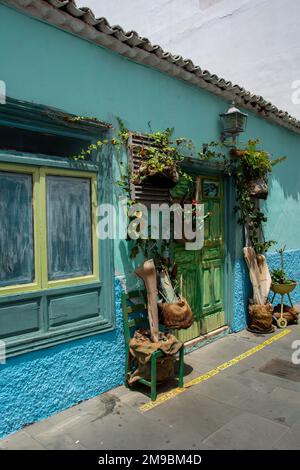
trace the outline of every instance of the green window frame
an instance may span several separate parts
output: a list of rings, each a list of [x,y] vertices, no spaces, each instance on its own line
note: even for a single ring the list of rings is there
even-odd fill
[[[32,282],[24,284],[17,284],[0,287],[0,296],[6,295],[26,293],[31,291],[80,285],[100,280],[99,275],[99,245],[96,233],[97,185],[97,173],[74,170],[68,170],[49,167],[25,166],[26,165],[0,163],[0,171],[18,174],[30,174],[32,177],[32,182],[33,192],[32,196],[33,204],[33,228],[34,266],[35,278]],[[90,183],[91,223],[91,239],[92,273],[87,275],[54,280],[49,280],[48,269],[48,250],[47,227],[47,177],[50,176],[87,179]]]
[[[95,151],[90,161],[76,161],[70,157],[79,153],[81,149],[100,139],[109,139],[111,126],[107,124],[74,120],[74,115],[46,106],[17,100],[7,97],[6,104],[0,107],[0,118],[3,141],[0,151],[0,172],[32,175],[30,182],[28,178],[20,178],[19,186],[24,198],[20,203],[20,194],[10,206],[8,193],[16,191],[14,180],[4,177],[2,188],[6,188],[1,209],[4,218],[10,209],[13,219],[0,238],[1,249],[6,246],[13,255],[1,260],[0,281],[0,341],[5,341],[7,358],[14,356],[115,330],[115,320],[114,241],[109,239],[99,240],[96,235],[97,206],[100,202],[112,204],[114,199],[114,170],[111,160],[111,151],[107,145],[107,150],[99,155]],[[75,189],[66,191],[66,203],[48,188],[48,196],[53,204],[47,206],[47,178],[88,178],[90,193],[79,185],[77,194]],[[59,219],[69,203],[77,208],[78,218],[70,215],[61,233],[65,234],[70,226],[70,237],[63,238],[57,230],[60,226]],[[18,246],[30,249],[26,255],[19,250],[13,251],[17,237],[19,214],[23,210],[27,235],[20,238]],[[48,206],[50,209],[55,235],[49,246],[53,250],[54,258],[47,249],[48,237],[46,222]],[[92,235],[92,253],[90,248],[83,254],[72,256],[82,251],[74,249],[86,245],[88,230]],[[85,200],[85,208],[91,204],[91,219],[86,208],[84,215],[80,210],[80,200]],[[78,221],[87,231],[73,231]],[[59,257],[59,253],[66,253],[63,262]],[[63,185],[59,183],[58,188],[62,193]],[[9,276],[4,275],[7,269],[11,270]],[[50,259],[48,277],[48,255]],[[34,243],[34,261],[32,256]]]

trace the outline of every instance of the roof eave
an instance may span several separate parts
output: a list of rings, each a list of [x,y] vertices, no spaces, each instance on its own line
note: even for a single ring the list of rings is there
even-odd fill
[[[278,109],[260,96],[254,95],[240,87],[224,80],[194,65],[191,60],[185,60],[180,56],[176,56],[165,52],[158,46],[152,45],[148,39],[140,37],[135,31],[127,33],[119,26],[111,27],[105,18],[96,19],[92,12],[86,8],[78,8],[73,0],[1,0],[3,4],[13,7],[33,17],[53,25],[63,30],[111,50],[136,62],[159,70],[164,73],[188,82],[221,97],[226,100],[230,100],[268,120],[292,131],[300,134],[300,121],[292,117],[287,113]]]

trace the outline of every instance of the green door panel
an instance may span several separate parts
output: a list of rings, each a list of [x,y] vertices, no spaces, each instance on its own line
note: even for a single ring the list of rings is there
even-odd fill
[[[184,342],[197,337],[201,334],[200,329],[201,303],[201,292],[199,288],[200,280],[199,261],[200,263],[199,253],[195,251],[186,251],[184,244],[175,243],[173,252],[178,268],[177,278],[179,281],[182,275],[183,283],[183,295],[188,301],[196,320],[191,327],[186,330],[181,330],[176,333],[176,335],[180,340]]]
[[[223,298],[222,294],[222,280],[223,282],[222,275],[222,266],[218,265],[220,266],[215,266],[213,269],[213,276],[212,274],[213,280],[213,292],[215,305],[222,303]]]
[[[195,317],[195,323],[187,330],[180,330],[175,333],[180,340],[187,341],[214,330],[225,324],[224,301],[224,210],[223,183],[220,178],[214,178],[201,177],[201,200],[205,207],[205,214],[210,212],[210,217],[205,220],[204,237],[204,247],[197,251],[186,251],[184,244],[173,242],[173,257],[178,269],[178,280],[183,277],[183,295],[187,298]],[[187,192],[190,183],[181,180],[173,191],[173,197],[178,200]]]

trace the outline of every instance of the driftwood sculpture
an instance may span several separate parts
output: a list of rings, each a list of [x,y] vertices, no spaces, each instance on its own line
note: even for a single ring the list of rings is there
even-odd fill
[[[179,298],[176,294],[174,288],[173,288],[171,280],[167,270],[162,270],[159,274],[159,280],[160,292],[164,299],[167,303],[174,303],[178,302]]]
[[[155,265],[152,259],[144,262],[143,265],[136,269],[135,274],[143,280],[146,288],[147,293],[148,309],[148,314],[151,336],[151,341],[155,342],[159,342],[159,331],[158,312],[157,299],[158,295],[157,284],[157,278]]]
[[[245,247],[243,250],[245,259],[248,266],[250,278],[252,284],[253,290],[253,303],[256,305],[264,305],[267,303],[268,297],[270,291],[271,283],[271,278],[265,256],[261,255],[257,255],[252,247]]]

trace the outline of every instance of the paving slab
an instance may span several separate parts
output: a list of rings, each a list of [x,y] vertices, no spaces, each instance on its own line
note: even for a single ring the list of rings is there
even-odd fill
[[[212,380],[208,380],[198,385],[194,393],[199,395],[203,395],[211,398],[221,403],[232,405],[234,406],[238,400],[241,400],[247,397],[250,393],[251,389],[248,385],[240,383],[239,382],[220,374],[220,375]]]
[[[265,374],[261,372],[257,369],[253,369],[249,370],[246,370],[244,374],[239,374],[233,377],[238,381],[242,383],[246,383],[247,382],[251,385],[255,384],[265,390],[272,392],[276,387],[280,387],[288,389],[296,392],[300,392],[300,384],[296,382],[291,381],[275,376],[269,374]]]
[[[300,408],[300,391],[296,391],[281,387],[276,387],[271,393],[270,395],[272,399],[279,400],[283,401],[287,403],[294,403],[298,405]]]
[[[33,437],[45,433],[50,437],[54,435],[66,432],[71,429],[85,425],[98,417],[104,416],[111,407],[115,408],[116,402],[120,400],[112,395],[104,394],[87,401],[80,403],[80,404],[53,416],[45,420],[43,420],[25,428],[27,433]]]
[[[291,426],[300,418],[300,403],[289,402],[287,406],[287,400],[277,399],[272,397],[272,393],[264,393],[251,390],[247,397],[236,401],[235,406],[250,412],[269,419],[278,422]]]
[[[36,435],[35,439],[39,445],[43,446],[44,449],[51,450],[87,450],[87,448],[80,443],[78,439],[74,440],[73,437],[66,432],[61,433],[50,434],[46,432]]]
[[[274,445],[274,449],[281,450],[300,450],[300,420],[293,425],[291,429],[286,432]]]
[[[1,441],[1,445],[3,449],[16,450],[45,450],[45,448],[42,444],[37,441],[25,431],[21,431],[16,434],[10,436],[2,440]]]
[[[206,439],[204,443],[212,446],[220,450],[224,449],[241,450],[260,450],[272,448],[276,443],[290,429],[287,427],[282,425],[261,417],[255,414],[243,413],[234,418]]]
[[[154,420],[168,423],[174,427],[179,433],[183,432],[202,437],[201,441],[224,424],[229,421],[241,411],[236,408],[229,405],[225,405],[209,397],[199,394],[199,387],[196,386],[191,388],[171,401],[165,403],[156,408],[145,413],[149,417]]]

